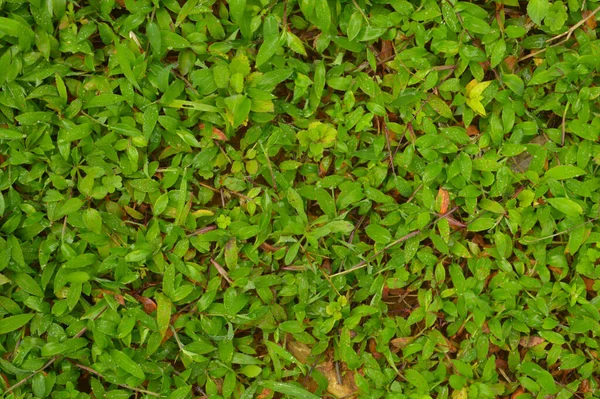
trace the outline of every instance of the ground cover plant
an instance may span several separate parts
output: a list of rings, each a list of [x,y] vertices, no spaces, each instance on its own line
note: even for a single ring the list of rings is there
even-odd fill
[[[598,0],[479,1],[433,0],[89,0],[0,0],[0,394],[6,398],[442,398],[598,398],[600,316],[599,177],[600,147]]]

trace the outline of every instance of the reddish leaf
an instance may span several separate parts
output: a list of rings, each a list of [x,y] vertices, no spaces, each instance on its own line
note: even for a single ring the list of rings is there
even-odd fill
[[[215,127],[213,127],[212,130],[213,135],[213,139],[224,141],[228,141],[228,139],[226,135],[219,129]],[[205,128],[205,124],[201,124],[203,123],[199,124],[199,127],[201,130]]]
[[[135,298],[143,305],[145,313],[149,314],[153,313],[157,308],[156,304],[152,299],[138,295],[135,295]]]
[[[438,200],[440,204],[440,208],[439,213],[441,214],[445,214],[448,210],[450,199],[448,191],[442,188],[439,188],[438,193]]]

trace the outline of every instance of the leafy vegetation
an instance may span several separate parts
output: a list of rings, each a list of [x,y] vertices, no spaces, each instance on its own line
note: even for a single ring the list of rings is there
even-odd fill
[[[6,398],[343,398],[581,398],[594,396],[600,383],[600,272],[599,187],[600,144],[598,0],[499,0],[482,2],[419,0],[89,0],[0,0],[0,367],[0,390]]]

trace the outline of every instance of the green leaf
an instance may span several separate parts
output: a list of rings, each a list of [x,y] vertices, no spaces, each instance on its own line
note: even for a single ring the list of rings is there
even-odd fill
[[[314,0],[315,4],[315,15],[314,13],[315,18],[314,22],[316,26],[320,28],[323,32],[327,32],[331,24],[331,11],[327,0]]]
[[[122,72],[131,84],[139,90],[140,90],[137,80],[135,76],[131,67],[130,59],[133,58],[133,53],[127,47],[122,45],[116,37],[115,39],[115,48],[117,60]]]
[[[335,202],[333,198],[328,191],[322,188],[318,188],[315,192],[315,196],[318,203],[323,212],[331,219],[334,219],[336,213]]]
[[[23,314],[12,316],[6,317],[0,320],[0,334],[6,334],[13,331],[17,330],[25,325],[35,316],[32,312],[27,314]]]
[[[170,326],[171,312],[171,308],[172,304],[170,299],[162,293],[156,293],[155,297],[157,302],[157,323],[161,336],[164,338],[168,329]]]
[[[371,224],[366,227],[365,231],[370,238],[377,243],[381,244],[385,244],[391,241],[392,236],[388,230],[381,226],[377,224]]]
[[[252,103],[250,99],[243,95],[238,94],[225,98],[225,103],[227,110],[228,120],[234,129],[236,128],[245,123],[246,123],[251,107]]]
[[[521,371],[525,374],[531,377],[539,383],[543,390],[551,394],[556,394],[558,390],[554,379],[550,373],[537,364],[532,362],[523,362],[520,367]]]
[[[25,273],[16,273],[13,278],[13,279],[21,289],[30,294],[34,296],[42,298],[45,295],[39,284],[29,275]]]
[[[572,200],[565,198],[550,198],[545,200],[553,207],[568,216],[575,217],[580,216],[583,212],[583,208],[576,202]]]
[[[260,385],[273,391],[288,395],[291,397],[301,399],[319,399],[319,396],[315,395],[298,385],[286,382],[279,382],[271,380],[264,380],[260,381]]]
[[[423,393],[429,391],[429,385],[427,381],[423,376],[423,375],[416,370],[412,369],[404,369],[404,375],[407,381],[417,389],[417,391]]]
[[[536,23],[537,25],[541,25],[542,21],[548,14],[550,7],[548,0],[530,0],[527,5],[527,12],[532,21]]]
[[[190,392],[192,387],[190,386],[183,386],[171,392],[168,398],[171,399],[185,399],[188,395]]]
[[[357,37],[359,33],[362,28],[363,21],[363,17],[359,11],[354,11],[351,16],[348,23],[347,31],[347,35],[348,39],[352,41]]]
[[[451,109],[446,103],[446,102],[436,96],[432,96],[429,101],[429,104],[437,113],[446,118],[453,119],[453,113]]]
[[[285,32],[286,35],[287,45],[290,49],[299,54],[305,56],[307,56],[306,49],[305,51],[304,45],[300,39],[294,34],[291,32]]]
[[[26,135],[18,131],[10,129],[0,128],[0,140],[16,140],[21,139],[26,137]]]
[[[518,76],[513,74],[504,74],[503,73],[502,78],[504,82],[509,88],[511,90],[516,94],[521,97],[524,93],[524,83],[522,79]]]
[[[545,173],[544,177],[557,180],[561,180],[572,179],[570,178],[581,176],[586,174],[585,170],[575,166],[569,165],[560,165],[550,169]]]
[[[130,374],[139,379],[143,380],[147,379],[143,371],[140,366],[127,355],[120,350],[112,349],[110,354],[118,366]]]
[[[484,35],[490,32],[491,29],[488,23],[481,19],[468,14],[463,14],[463,20],[464,28],[470,32]]]
[[[496,220],[492,218],[491,218],[482,217],[475,220],[471,223],[468,226],[468,230],[471,231],[480,231],[489,230],[495,226],[496,222]]]
[[[271,34],[265,38],[259,49],[258,53],[256,57],[256,66],[257,68],[265,64],[277,52],[280,47],[280,41],[279,34]]]

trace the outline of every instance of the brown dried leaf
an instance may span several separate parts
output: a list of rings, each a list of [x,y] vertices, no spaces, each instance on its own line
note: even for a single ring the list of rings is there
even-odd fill
[[[514,71],[515,67],[517,63],[518,59],[516,56],[510,56],[506,58],[505,57],[504,61],[506,65],[510,71]]]
[[[585,10],[583,11],[582,12],[582,17],[583,19],[587,18],[586,23],[585,21],[586,26],[593,30],[596,28],[597,24],[596,18],[592,17],[593,18],[588,18],[590,16],[590,14],[594,11],[590,10]]]
[[[529,337],[525,337],[521,338],[520,343],[521,346],[528,348],[536,346],[542,343],[546,342],[546,340],[540,337],[535,336],[531,336]]]
[[[303,343],[290,339],[287,343],[287,350],[299,361],[306,364],[310,362],[308,360],[311,353],[311,350],[309,346]]]
[[[390,341],[392,345],[396,348],[401,349],[403,349],[414,340],[414,337],[398,337],[400,338],[395,338]]]
[[[339,376],[341,379],[341,385],[338,379],[338,372],[334,364],[330,359],[325,362],[318,364],[315,368],[327,378],[329,384],[327,390],[331,394],[338,398],[350,398],[356,393],[357,388],[354,382],[354,373],[348,369],[343,363],[339,363]],[[300,342],[290,339],[287,343],[287,349],[299,362],[306,364],[311,364],[310,358],[311,350],[309,346]],[[308,379],[302,382],[305,387],[310,390],[313,386],[314,381]]]
[[[149,314],[153,313],[157,308],[157,306],[155,302],[151,299],[140,295],[135,295],[134,297],[142,304],[146,313]]]
[[[120,305],[125,306],[125,304],[124,297],[122,295],[116,294],[114,296],[115,299]]]
[[[584,277],[582,277],[586,287],[587,292],[588,291],[595,291],[593,286],[594,286],[596,280],[591,279]]]
[[[392,42],[388,40],[382,40],[381,43],[381,50],[378,57],[379,61],[386,60],[392,57],[393,55],[394,50]]]
[[[281,248],[279,247],[275,247],[265,242],[261,244],[260,243],[260,248],[268,252],[275,252],[279,250]]]
[[[511,399],[514,399],[524,394],[525,394],[525,389],[524,391],[523,387],[520,387],[515,390],[511,396]]]
[[[218,263],[213,259],[211,257],[211,260],[210,260],[212,264],[217,270],[224,278],[228,283],[232,284],[232,280],[230,279],[226,270]]]
[[[341,385],[338,379],[338,373],[333,362],[328,361],[321,364],[316,367],[328,380],[328,386],[327,391],[331,394],[338,398],[349,398],[357,392],[357,388],[354,382],[354,377],[352,372],[349,372],[345,366],[340,367]]]
[[[260,394],[255,398],[260,399],[267,399],[271,397],[272,392],[271,390],[267,388],[263,388],[263,389]]]
[[[467,135],[470,136],[476,136],[480,133],[477,127],[478,126],[473,125],[469,125],[467,129]]]

